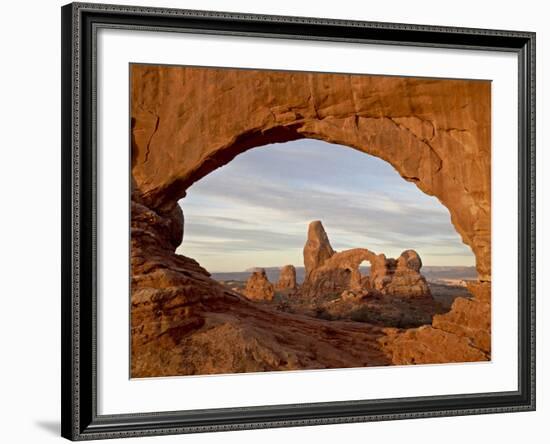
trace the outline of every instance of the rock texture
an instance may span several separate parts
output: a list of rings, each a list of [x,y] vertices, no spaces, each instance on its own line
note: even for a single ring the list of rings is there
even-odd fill
[[[261,268],[253,271],[251,275],[247,281],[245,291],[244,289],[244,294],[248,299],[255,300],[265,300],[269,301],[273,299],[274,295],[274,287],[269,281],[266,274],[265,269]]]
[[[460,297],[455,300],[449,313],[433,316],[432,325],[403,331],[386,331],[387,335],[379,340],[384,348],[392,357],[392,363],[400,365],[407,364],[426,364],[431,363],[481,361],[490,360],[491,352],[491,321],[490,284],[473,282],[468,284],[469,291],[476,297],[469,299]]]
[[[414,364],[427,364],[453,362],[472,362],[489,360],[488,355],[483,351],[475,347],[467,336],[461,336],[427,326],[423,326],[415,329],[409,329],[402,333],[398,333],[393,336],[391,330],[387,329],[388,336],[384,337],[381,341],[392,356],[392,363],[399,365]]]
[[[284,265],[281,270],[278,281],[275,286],[276,290],[283,291],[296,290],[298,286],[297,287],[296,274],[296,268],[292,265]]]
[[[408,363],[463,361],[489,358],[488,343],[490,319],[491,213],[490,82],[332,74],[138,65],[131,65],[131,124],[132,170],[131,257],[132,274],[131,319],[131,375],[137,377],[296,369],[348,367]],[[279,311],[248,300],[211,279],[207,271],[191,258],[174,254],[183,237],[183,216],[178,204],[189,186],[244,151],[258,146],[308,137],[345,145],[376,156],[390,163],[405,180],[415,183],[425,193],[435,196],[449,209],[453,226],[475,253],[479,281],[473,289],[474,301],[454,303],[452,311],[429,326],[410,330],[384,329],[367,324],[315,319]],[[320,268],[335,255],[317,225],[307,252],[307,272]],[[404,268],[379,255],[373,258],[372,286],[382,285],[392,271]],[[341,255],[335,261],[352,259]],[[358,281],[350,276],[351,285]],[[481,312],[473,304],[480,304]]]

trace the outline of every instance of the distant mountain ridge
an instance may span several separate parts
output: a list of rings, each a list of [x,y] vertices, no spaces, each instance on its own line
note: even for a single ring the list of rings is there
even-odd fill
[[[448,279],[465,280],[473,280],[477,279],[477,272],[475,266],[422,266],[421,273],[425,276],[427,280],[432,281]],[[219,281],[227,281],[231,280],[238,281],[246,281],[252,272],[259,268],[264,268],[268,278],[271,282],[276,282],[279,277],[281,267],[252,267],[244,271],[238,272],[216,272],[212,273],[212,277]],[[304,267],[296,267],[296,276],[298,284],[304,282],[305,272]],[[367,274],[371,271],[369,266],[360,267],[361,274]]]

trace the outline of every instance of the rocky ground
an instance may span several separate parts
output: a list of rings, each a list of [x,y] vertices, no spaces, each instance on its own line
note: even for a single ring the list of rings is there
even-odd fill
[[[289,313],[294,313],[326,320],[348,320],[388,327],[408,328],[431,324],[434,315],[450,312],[454,300],[460,297],[469,299],[473,298],[464,281],[456,285],[439,282],[427,281],[432,298],[427,298],[412,300],[406,297],[378,295],[363,295],[350,292],[340,295],[334,295],[317,300],[305,300],[300,294],[299,289],[292,291],[274,289],[273,300],[262,300],[260,304]],[[243,295],[246,288],[246,281],[228,280],[220,280],[222,285]]]

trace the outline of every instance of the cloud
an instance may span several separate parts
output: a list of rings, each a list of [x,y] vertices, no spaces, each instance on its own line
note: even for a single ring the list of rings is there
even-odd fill
[[[205,247],[209,245],[214,246],[222,242],[228,247],[234,250],[247,251],[253,251],[270,249],[273,250],[283,250],[287,248],[292,248],[301,243],[303,235],[271,231],[267,231],[260,228],[232,227],[226,227],[215,224],[194,223],[191,227],[192,232],[192,236],[185,240],[185,245],[189,243],[200,244]]]
[[[240,155],[227,165],[213,172],[191,187],[186,198],[180,202],[185,215],[185,236],[180,251],[197,259],[212,271],[237,271],[257,265],[282,265],[278,263],[259,263],[259,261],[281,260],[285,251],[301,265],[300,252],[305,241],[308,223],[312,220],[322,220],[334,248],[341,249],[364,247],[393,256],[408,248],[415,248],[429,265],[473,264],[473,254],[462,242],[451,224],[448,210],[435,198],[426,195],[413,184],[404,181],[389,164],[379,159],[351,149],[314,140],[300,140],[251,150]],[[235,267],[231,270],[219,269],[223,261],[223,267]],[[233,257],[234,263],[226,260]]]

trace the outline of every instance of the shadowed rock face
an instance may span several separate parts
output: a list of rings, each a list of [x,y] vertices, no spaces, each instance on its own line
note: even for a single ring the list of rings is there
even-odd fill
[[[489,359],[490,305],[490,83],[484,81],[440,80],[373,76],[137,65],[131,66],[132,186],[131,240],[132,290],[132,354],[131,373],[135,377],[294,369],[358,367],[396,363],[449,362]],[[252,147],[306,137],[319,139],[351,147],[389,161],[404,179],[415,183],[423,192],[437,197],[449,210],[454,227],[474,252],[480,281],[471,288],[482,311],[465,302],[455,302],[452,311],[425,328],[409,330],[382,329],[364,324],[325,321],[280,312],[256,305],[214,281],[195,260],[174,253],[183,236],[183,217],[177,203],[190,185]],[[320,267],[335,255],[315,227],[318,243],[308,250],[308,270]],[[377,271],[370,279],[383,281],[395,265],[380,254],[371,262]],[[407,257],[394,270],[414,269],[414,260]]]

